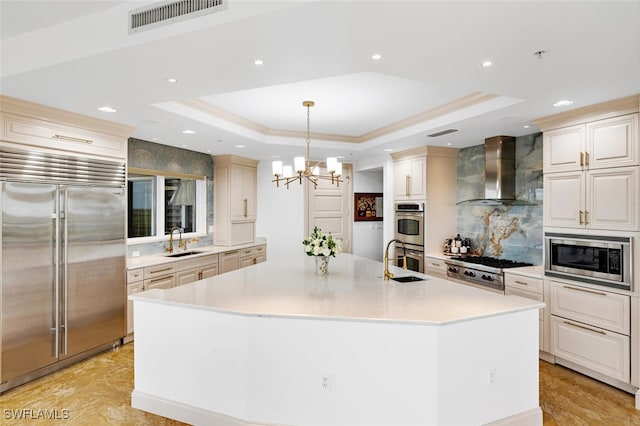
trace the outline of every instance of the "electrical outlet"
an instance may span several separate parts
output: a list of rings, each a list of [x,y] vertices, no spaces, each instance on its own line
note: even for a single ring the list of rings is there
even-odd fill
[[[497,370],[495,369],[490,369],[489,368],[487,377],[488,381],[488,385],[490,386],[494,384],[495,384],[497,377]]]
[[[140,256],[140,252],[138,251],[133,251],[132,253],[132,257],[138,257]]]

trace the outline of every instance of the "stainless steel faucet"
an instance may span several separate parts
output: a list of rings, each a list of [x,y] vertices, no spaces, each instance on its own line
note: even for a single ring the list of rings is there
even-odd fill
[[[384,280],[388,280],[394,276],[389,270],[388,266],[389,256],[389,247],[393,242],[397,242],[402,244],[402,248],[406,250],[405,243],[397,239],[393,239],[388,242],[385,251],[384,258],[384,262],[385,266],[383,278]],[[402,268],[406,270],[407,266],[406,255],[402,256],[403,264]]]
[[[170,229],[170,233],[169,246],[166,248],[169,253],[173,253],[173,232],[176,230],[180,231],[179,232],[179,240],[178,247],[180,248],[184,248],[186,247],[186,243],[182,241],[182,229],[179,227],[175,226]]]

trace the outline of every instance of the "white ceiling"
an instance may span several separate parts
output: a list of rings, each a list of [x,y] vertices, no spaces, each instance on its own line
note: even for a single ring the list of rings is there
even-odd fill
[[[481,144],[486,137],[502,134],[516,136],[537,132],[536,127],[524,128],[536,118],[640,92],[640,1],[496,2],[472,1],[263,1],[229,0],[226,10],[131,35],[127,32],[127,11],[158,2],[138,1],[60,1],[0,0],[2,48],[0,69],[2,94],[134,126],[137,138],[214,154],[230,153],[265,160],[304,154],[304,135],[285,133],[306,131],[306,111],[301,101],[312,100],[317,104],[311,109],[312,157],[320,158],[330,154],[343,155],[348,162],[385,154],[384,148],[402,149],[428,144],[459,147]],[[436,139],[426,136],[451,127],[459,131]],[[570,107],[555,108],[551,105],[562,98],[575,101]],[[96,110],[105,104],[118,110],[110,114]],[[489,69],[479,66],[487,58],[494,63]],[[371,59],[373,52],[383,55],[377,62]],[[192,129],[197,133],[185,136],[183,129]],[[533,53],[545,49],[541,59]],[[264,65],[252,64],[259,57]],[[167,83],[169,76],[179,82]]]

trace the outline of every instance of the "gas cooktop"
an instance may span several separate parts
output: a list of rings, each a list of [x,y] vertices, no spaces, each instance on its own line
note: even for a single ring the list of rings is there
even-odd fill
[[[504,259],[482,256],[455,256],[450,258],[451,260],[455,260],[467,263],[475,264],[492,267],[493,268],[502,268],[500,269],[508,268],[528,266],[533,266],[529,263],[515,261]]]

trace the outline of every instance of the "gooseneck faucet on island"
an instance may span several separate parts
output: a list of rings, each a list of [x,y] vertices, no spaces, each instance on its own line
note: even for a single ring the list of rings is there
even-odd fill
[[[170,234],[169,245],[166,249],[168,253],[173,253],[173,232],[176,230],[180,231],[179,232],[179,238],[178,247],[181,248],[186,248],[186,242],[187,241],[183,242],[182,237],[182,229],[179,227],[175,226],[170,229]]]
[[[397,239],[393,239],[388,242],[385,250],[384,257],[384,266],[385,264],[383,279],[388,280],[394,276],[389,270],[388,264],[389,260],[389,248],[392,243],[397,242],[402,244],[402,247],[405,251],[405,255],[401,257],[403,260],[403,264],[402,268],[406,270],[407,269],[406,250],[405,243]]]

